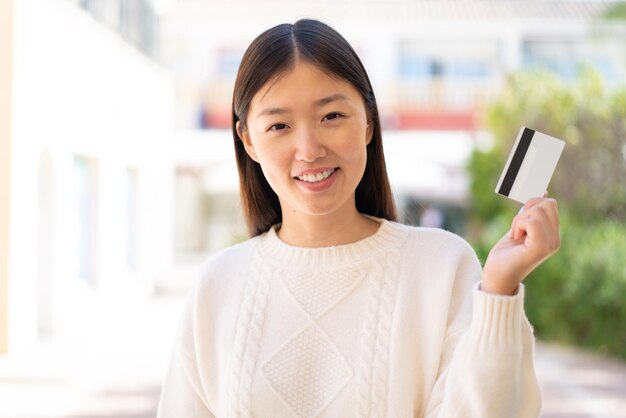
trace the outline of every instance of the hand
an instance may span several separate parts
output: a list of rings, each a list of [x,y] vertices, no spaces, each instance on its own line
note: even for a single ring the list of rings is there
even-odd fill
[[[512,295],[527,275],[550,256],[557,252],[560,247],[559,220],[556,200],[547,198],[547,191],[542,198],[530,198],[513,219],[511,228],[505,236],[501,238],[491,250],[484,265],[481,286],[482,290],[492,293]]]

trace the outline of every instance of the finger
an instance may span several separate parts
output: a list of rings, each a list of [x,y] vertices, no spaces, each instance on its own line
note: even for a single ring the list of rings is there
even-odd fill
[[[536,214],[534,219],[533,214],[529,211],[525,211],[525,212],[516,217],[512,237],[515,240],[519,240],[529,233],[527,226],[530,221],[535,222],[537,221]]]
[[[541,218],[545,218],[549,222],[553,229],[558,229],[559,221],[558,211],[557,207],[557,203],[555,199],[546,198],[541,202],[533,206],[533,207],[524,213]]]
[[[513,240],[517,240],[521,239],[530,232],[532,232],[530,225],[533,224],[533,225],[537,223],[537,220],[532,218],[529,213],[522,216],[518,216],[515,221],[515,224],[513,228],[512,235]]]
[[[514,239],[517,240],[527,236],[525,243],[528,247],[544,256],[554,253],[560,247],[560,239],[558,231],[553,229],[548,223],[546,218],[541,219],[534,216],[528,216],[518,220],[516,227]]]
[[[528,199],[524,205],[519,209],[518,214],[514,217],[511,228],[509,231],[509,237],[514,238],[517,219],[526,211],[535,208],[539,205],[545,206],[544,210],[550,221],[554,225],[558,228],[559,221],[556,200],[547,198],[549,192],[545,191],[543,197],[537,197]]]
[[[555,253],[561,245],[561,238],[559,233],[538,220],[533,218],[528,218],[521,222],[520,223],[520,227],[524,229],[526,236],[524,243],[527,249],[539,259],[544,259]]]
[[[514,233],[516,226],[517,221],[520,216],[524,211],[524,206],[521,206],[516,216],[515,215],[512,221],[511,228],[509,231],[509,237],[512,238],[514,237]]]
[[[516,226],[517,221],[524,213],[526,211],[530,209],[534,206],[541,203],[544,198],[532,198],[527,200],[525,204],[520,208],[517,214],[513,219],[511,229],[509,232],[509,236],[512,238],[514,237]]]
[[[520,210],[521,211],[529,209],[534,206],[540,203],[546,199],[546,197],[535,197],[527,200],[526,202]]]
[[[521,207],[520,208],[516,216],[513,218],[511,228],[509,232],[509,235],[512,239],[513,237],[516,224],[516,221],[520,215],[524,212],[525,208],[525,205]]]
[[[548,198],[543,202],[539,205],[545,212],[551,223],[554,227],[558,228],[559,222],[558,205],[555,199]]]
[[[509,231],[509,237],[513,239],[516,222],[517,218],[522,211],[523,209],[523,207],[521,207],[517,215],[513,217],[511,224],[511,227]]]
[[[538,214],[537,212],[538,208],[537,204],[529,209],[523,211],[524,207],[521,208],[520,211],[513,221],[511,233],[511,238],[515,240],[520,239],[527,234],[526,230],[524,225],[527,225],[529,219],[534,218],[545,218],[548,216],[545,214]]]
[[[522,218],[527,216],[527,214],[523,213],[523,206],[518,213],[513,219],[511,228],[510,233],[510,237],[515,240],[520,238],[524,235],[524,232],[520,231],[519,230],[519,222]]]

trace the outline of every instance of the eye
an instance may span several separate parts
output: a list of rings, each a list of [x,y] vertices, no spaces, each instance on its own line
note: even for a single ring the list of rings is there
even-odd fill
[[[334,120],[343,117],[343,115],[337,112],[333,112],[331,113],[330,113],[325,116],[324,116],[323,120]]]
[[[276,123],[278,124],[271,125],[268,129],[268,131],[275,131],[282,130],[287,128],[287,125],[283,123]]]

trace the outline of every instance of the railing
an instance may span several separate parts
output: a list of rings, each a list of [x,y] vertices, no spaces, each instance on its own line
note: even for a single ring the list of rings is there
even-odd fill
[[[420,81],[400,80],[395,84],[394,104],[396,108],[417,109],[433,109],[455,111],[463,111],[477,108],[495,98],[502,88],[502,83],[493,79],[483,81],[471,80],[457,80],[450,78],[443,79],[432,79]]]

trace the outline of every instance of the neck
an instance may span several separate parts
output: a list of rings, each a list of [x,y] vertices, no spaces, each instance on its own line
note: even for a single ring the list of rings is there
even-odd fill
[[[322,215],[314,215],[298,213],[289,208],[283,207],[283,221],[277,233],[280,239],[285,243],[293,246],[315,248],[342,245],[356,242],[374,234],[379,227],[379,223],[361,214],[353,207]]]

